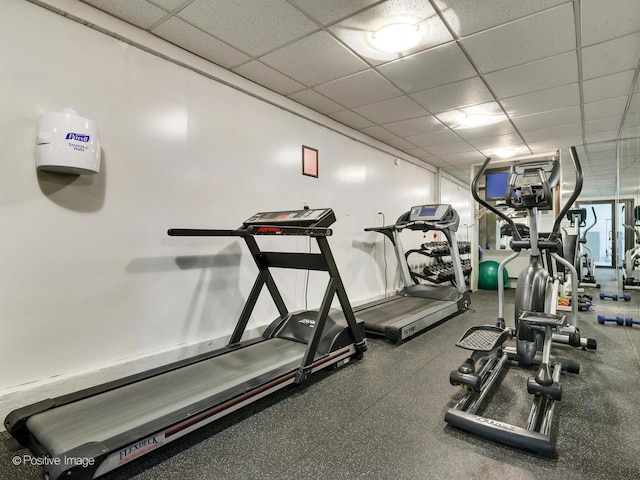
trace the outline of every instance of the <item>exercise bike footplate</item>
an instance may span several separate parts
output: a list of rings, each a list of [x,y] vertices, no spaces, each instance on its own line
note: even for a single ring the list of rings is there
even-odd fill
[[[510,336],[510,331],[495,326],[487,325],[482,326],[477,326],[469,328],[456,344],[456,346],[469,350],[478,351],[484,351],[488,352],[493,350],[502,345]]]
[[[565,315],[558,315],[542,312],[525,311],[519,316],[519,321],[520,321],[534,325],[545,326],[563,326],[565,323]]]

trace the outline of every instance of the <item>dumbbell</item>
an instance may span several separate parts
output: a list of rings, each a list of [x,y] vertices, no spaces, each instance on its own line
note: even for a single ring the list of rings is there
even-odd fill
[[[622,300],[628,303],[631,299],[630,295],[625,294],[620,296],[616,294],[609,295],[609,294],[600,293],[599,296],[600,299],[610,299],[614,301]]]
[[[606,322],[614,322],[618,325],[622,325],[625,323],[625,319],[623,317],[617,316],[613,318],[606,317],[602,315],[598,315],[597,320],[599,324],[603,324]]]
[[[640,325],[640,321],[634,319],[630,317],[626,318],[625,319],[625,325],[630,327],[634,325]]]

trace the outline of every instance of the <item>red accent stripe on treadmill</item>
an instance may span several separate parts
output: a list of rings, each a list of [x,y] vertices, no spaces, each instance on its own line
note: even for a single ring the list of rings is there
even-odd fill
[[[240,403],[284,382],[296,376],[297,371],[289,374],[288,374],[263,386],[211,409],[207,411],[195,418],[164,432],[166,439],[207,419],[216,414]],[[325,364],[333,359],[342,355],[348,351],[348,349],[344,349],[313,364],[311,368]]]

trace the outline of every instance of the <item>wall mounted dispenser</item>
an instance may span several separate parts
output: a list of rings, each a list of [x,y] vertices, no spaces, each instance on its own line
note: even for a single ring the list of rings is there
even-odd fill
[[[35,157],[37,169],[53,172],[78,175],[99,173],[100,167],[100,150],[99,135],[97,125],[93,120],[78,116],[73,108],[66,108],[62,113],[54,112],[46,112],[41,114],[38,122]]]

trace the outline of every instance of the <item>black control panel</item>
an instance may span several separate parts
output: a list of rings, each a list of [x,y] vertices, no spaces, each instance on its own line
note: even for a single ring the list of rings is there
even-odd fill
[[[421,221],[438,222],[447,218],[452,209],[451,205],[443,204],[435,204],[431,205],[425,205],[415,206],[411,208],[408,220],[411,221]]]
[[[294,210],[270,212],[263,212],[257,213],[242,223],[245,228],[252,226],[266,226],[289,227],[327,227],[333,224],[336,220],[334,211],[329,208],[324,209],[312,209]]]

